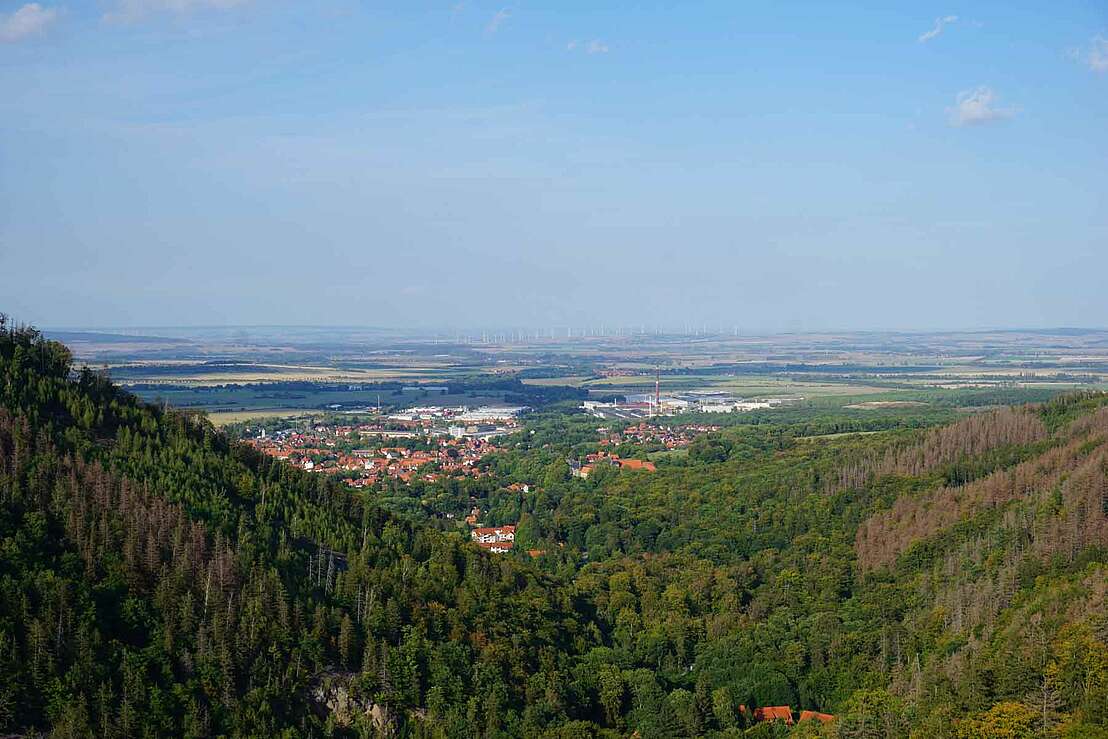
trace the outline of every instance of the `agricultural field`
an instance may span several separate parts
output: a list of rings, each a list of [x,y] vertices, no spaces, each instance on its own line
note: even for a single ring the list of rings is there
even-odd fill
[[[290,421],[297,421],[318,418],[323,416],[323,412],[307,411],[300,409],[257,409],[248,411],[215,411],[207,412],[207,416],[216,427],[221,428],[234,424],[247,423],[261,419],[280,419]]]
[[[366,329],[152,329],[149,335],[112,332],[60,332],[78,361],[100,370],[144,398],[213,414],[216,421],[307,411],[393,410],[418,405],[471,405],[520,404],[540,407],[569,400],[602,399],[654,391],[656,378],[663,392],[718,391],[749,399],[782,398],[791,404],[872,414],[909,406],[895,404],[981,407],[983,396],[1014,402],[1021,397],[1047,398],[1065,391],[1108,389],[1108,332],[989,332],[933,334],[870,333],[763,336],[705,335],[683,336],[635,333],[523,339],[527,332],[497,332],[451,339]]]

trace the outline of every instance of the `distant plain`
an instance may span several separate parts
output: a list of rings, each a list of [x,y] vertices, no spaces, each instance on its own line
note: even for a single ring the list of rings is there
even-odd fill
[[[564,400],[573,390],[597,399],[653,391],[656,382],[662,392],[722,391],[746,398],[780,398],[815,409],[834,408],[873,413],[908,406],[977,407],[991,399],[1036,399],[1075,389],[1108,389],[1108,331],[1086,330],[908,333],[789,334],[765,336],[649,334],[625,330],[617,334],[551,338],[518,331],[469,336],[410,335],[366,329],[242,329],[214,330],[154,329],[126,334],[110,330],[46,331],[70,344],[78,361],[103,372],[145,398],[205,412],[219,425],[266,416],[294,416],[340,411],[390,409],[432,404],[453,405],[511,404],[520,400],[503,382],[511,380],[542,402]]]

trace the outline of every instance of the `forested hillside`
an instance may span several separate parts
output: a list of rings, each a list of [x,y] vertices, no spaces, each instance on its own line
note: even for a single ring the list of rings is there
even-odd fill
[[[1031,737],[1108,737],[1108,398],[1077,395],[1039,405],[983,412],[930,431],[884,423],[872,433],[811,438],[803,424],[740,426],[708,435],[654,473],[614,472],[571,478],[564,457],[589,437],[570,421],[552,420],[486,463],[501,483],[520,479],[537,487],[529,493],[471,485],[415,486],[408,492],[352,491],[229,442],[201,417],[143,404],[91,371],[75,372],[65,347],[0,321],[0,733],[70,736],[624,736]],[[546,552],[536,560],[488,555],[440,524],[386,513],[404,493],[417,513],[438,499],[478,497],[492,523],[519,520],[520,545]],[[832,713],[834,722],[750,722],[753,708],[780,705]]]
[[[395,728],[409,722],[409,713],[427,718],[425,733],[526,735],[565,722],[574,701],[565,692],[571,656],[598,642],[599,635],[567,590],[510,561],[492,559],[456,538],[397,521],[332,484],[233,446],[199,418],[144,405],[88,371],[71,378],[69,353],[30,330],[4,328],[0,346],[0,731],[47,729],[66,736],[324,735],[349,719],[310,699],[314,693],[335,706],[349,692],[364,709],[379,706],[361,727]]]

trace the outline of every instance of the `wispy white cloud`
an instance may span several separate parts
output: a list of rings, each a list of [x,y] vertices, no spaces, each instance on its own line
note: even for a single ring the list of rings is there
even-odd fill
[[[578,50],[582,50],[587,54],[591,55],[598,54],[607,54],[610,50],[608,44],[598,39],[596,39],[586,42],[581,42],[575,39],[568,42],[565,49],[569,52],[574,52]]]
[[[1108,72],[1108,38],[1098,35],[1092,41],[1088,50],[1080,55],[1081,59],[1093,72],[1102,73]]]
[[[936,19],[934,26],[931,30],[925,32],[918,37],[919,43],[925,43],[941,35],[947,26],[958,21],[958,16],[954,15],[947,15]]]
[[[48,26],[57,19],[58,11],[54,8],[46,8],[37,3],[28,3],[7,15],[0,15],[0,42],[13,43],[42,32]]]
[[[955,105],[947,109],[951,124],[958,127],[979,125],[1011,118],[1018,112],[1016,108],[1008,107],[1002,107],[998,105],[999,98],[993,90],[986,86],[981,86],[971,90],[964,91],[958,94]]]
[[[127,22],[137,20],[149,15],[166,12],[170,12],[180,14],[195,10],[209,9],[226,10],[247,4],[251,0],[116,0],[115,7],[103,16],[106,20]]]
[[[511,15],[511,10],[504,8],[494,13],[486,27],[485,32],[490,35],[495,34],[508,19]]]

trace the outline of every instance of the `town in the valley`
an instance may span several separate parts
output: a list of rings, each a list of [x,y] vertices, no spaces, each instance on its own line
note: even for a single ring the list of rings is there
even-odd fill
[[[487,460],[498,452],[514,448],[525,435],[527,414],[533,410],[522,406],[477,407],[428,405],[362,415],[334,414],[302,421],[271,419],[242,427],[242,438],[262,454],[288,462],[310,473],[333,476],[352,488],[369,490],[391,486],[409,487],[417,482],[425,487],[457,480],[491,480],[497,475]],[[654,473],[658,466],[643,453],[681,453],[699,436],[720,430],[720,426],[707,423],[667,423],[665,417],[689,408],[668,395],[664,404],[648,403],[643,408],[660,411],[657,417],[646,415],[623,419],[597,411],[597,405],[586,401],[580,409],[596,420],[588,447],[564,461],[571,477],[586,481],[598,470]],[[445,512],[441,518],[465,524],[475,545],[495,555],[513,550],[517,523],[485,524],[480,498],[470,497],[464,510]],[[538,492],[534,481],[513,481],[502,484],[503,491],[523,495]],[[633,399],[602,405],[604,410],[621,407],[640,411],[641,401]],[[722,399],[713,394],[707,407],[720,413]],[[527,550],[532,558],[545,553],[540,550]],[[731,403],[726,412],[744,410]],[[756,405],[760,407],[776,407],[776,403]]]

